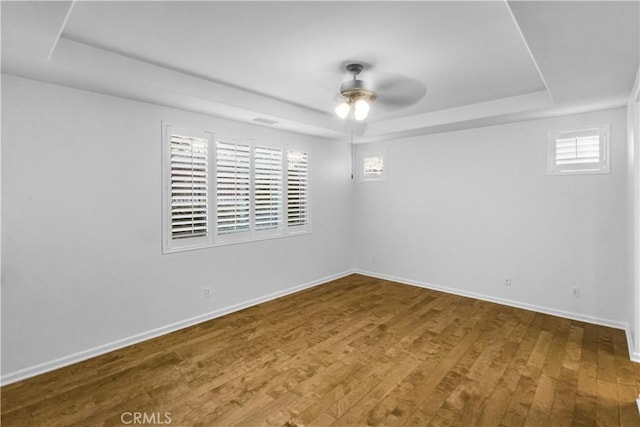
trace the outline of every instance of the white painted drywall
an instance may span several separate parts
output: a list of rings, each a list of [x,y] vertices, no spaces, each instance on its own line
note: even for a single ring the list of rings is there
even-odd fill
[[[348,145],[214,118],[178,110],[3,75],[2,90],[2,376],[35,366],[62,358],[190,318],[316,281],[349,270],[354,265],[350,240],[352,194]],[[180,126],[211,130],[226,135],[306,144],[311,148],[312,234],[163,255],[161,228],[161,123],[164,119]],[[214,296],[204,299],[204,286],[211,286]]]
[[[449,288],[453,291],[537,307],[624,328],[632,317],[633,306],[628,265],[626,111],[622,108],[587,114],[531,121],[362,145],[357,151],[384,149],[387,153],[388,179],[384,182],[357,183],[355,193],[356,267],[362,271],[412,282]],[[546,154],[547,131],[584,126],[611,123],[611,174],[600,175],[546,176]],[[572,297],[572,287],[580,287],[580,297]],[[505,276],[511,276],[512,286],[503,285]]]

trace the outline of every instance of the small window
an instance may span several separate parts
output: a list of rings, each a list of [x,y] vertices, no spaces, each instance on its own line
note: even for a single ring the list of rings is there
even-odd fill
[[[360,172],[361,176],[361,181],[381,181],[386,179],[386,171],[387,167],[386,162],[386,156],[384,152],[377,152],[373,153],[363,153],[360,164],[361,166]]]
[[[609,124],[600,126],[573,130],[551,131],[548,136],[548,174],[552,175],[569,174],[606,173],[610,172],[609,157]]]

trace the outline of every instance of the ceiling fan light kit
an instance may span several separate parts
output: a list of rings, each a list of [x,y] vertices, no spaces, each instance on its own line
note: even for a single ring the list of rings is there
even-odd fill
[[[346,69],[353,75],[353,79],[343,82],[340,87],[340,94],[346,99],[336,107],[335,112],[341,119],[345,119],[352,111],[354,119],[360,121],[366,118],[370,109],[370,103],[376,99],[376,94],[372,90],[368,89],[364,81],[356,79],[363,69],[363,65],[358,63],[347,64]]]

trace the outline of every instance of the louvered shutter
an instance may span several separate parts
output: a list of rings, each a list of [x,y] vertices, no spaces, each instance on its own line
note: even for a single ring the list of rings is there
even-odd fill
[[[556,139],[556,164],[561,165],[592,163],[598,163],[600,160],[600,140],[598,134],[587,136]]]
[[[552,174],[575,173],[587,173],[608,172],[609,168],[607,160],[608,154],[608,126],[601,126],[592,128],[551,132],[549,138],[549,162],[548,171]]]
[[[287,156],[287,226],[292,227],[303,226],[308,224],[308,174],[309,170],[308,157],[307,153],[299,151],[288,151]]]
[[[250,146],[246,145],[218,141],[216,145],[216,164],[217,174],[216,178],[217,186],[217,234],[222,235],[250,231],[250,180],[251,176],[250,169]]]
[[[209,144],[207,139],[171,134],[170,140],[170,239],[182,239],[207,236],[208,232],[208,184]]]
[[[282,151],[278,148],[274,148],[260,147],[256,146],[254,150],[254,211],[255,231],[275,229],[282,227],[282,219],[283,215],[282,210],[283,200],[282,177]]]
[[[363,160],[363,177],[369,177],[373,176],[377,177],[383,175],[384,169],[384,157],[381,155],[372,155],[368,156],[365,156]]]

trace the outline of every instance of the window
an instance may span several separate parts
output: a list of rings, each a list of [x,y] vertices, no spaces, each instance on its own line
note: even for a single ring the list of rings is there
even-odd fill
[[[360,171],[361,181],[382,181],[386,180],[386,166],[385,161],[386,157],[386,153],[382,152],[374,152],[372,153],[363,153],[360,163],[361,167]]]
[[[548,139],[548,174],[555,175],[566,174],[601,173],[608,173],[610,169],[609,162],[609,124],[595,127],[580,129],[556,131],[549,132]]]
[[[309,156],[307,150],[295,150],[279,145],[216,140],[214,145],[212,133],[196,132],[165,125],[163,137],[163,173],[165,185],[163,196],[164,253],[235,242],[243,242],[310,231],[309,210]]]
[[[277,234],[283,232],[283,169],[282,148],[217,141],[216,145],[217,167],[216,183],[217,195],[217,233],[219,241],[246,240],[250,237],[269,234]]]
[[[384,156],[370,156],[364,158],[363,165],[363,172],[365,177],[370,177],[375,176],[377,177],[382,175],[384,171]]]

